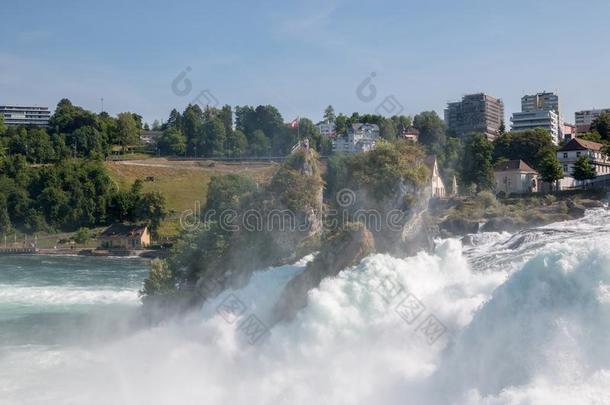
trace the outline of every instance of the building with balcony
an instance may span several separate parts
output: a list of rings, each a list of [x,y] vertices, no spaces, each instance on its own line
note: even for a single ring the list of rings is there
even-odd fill
[[[10,126],[25,126],[48,127],[49,120],[51,115],[48,107],[40,107],[36,106],[32,107],[26,106],[0,106],[0,113],[4,118],[5,125]]]
[[[514,113],[511,119],[512,125],[512,131],[523,131],[531,129],[540,128],[546,129],[551,133],[554,143],[558,144],[563,138],[562,130],[563,126],[563,120],[560,114],[559,98],[556,94],[549,92],[543,92],[532,95],[526,95],[521,98],[521,112]]]
[[[484,134],[490,139],[494,139],[497,135],[504,119],[504,105],[502,101],[503,100],[481,93],[464,96],[461,101],[448,103],[447,107],[444,112],[445,122],[449,131],[453,133],[457,136],[463,137],[471,133],[480,133]]]
[[[332,141],[333,152],[340,152],[350,154],[369,151],[375,148],[376,143],[379,138],[379,127],[375,124],[367,124],[357,123],[352,125],[352,127],[348,129],[347,134],[338,137]]]
[[[324,137],[329,138],[334,138],[336,133],[335,128],[335,123],[331,122],[322,121],[317,124],[316,127],[321,135]]]
[[[542,92],[532,95],[527,95],[523,96],[521,100],[521,104],[522,112],[539,111],[554,111],[559,114],[560,110],[559,105],[559,96],[551,92]]]
[[[551,134],[554,143],[558,144],[561,138],[560,131],[560,118],[558,114],[552,110],[548,111],[540,110],[539,111],[521,112],[514,113],[511,119],[512,125],[512,131],[518,132],[519,131],[523,131],[531,129],[540,128],[548,130]]]
[[[564,177],[560,182],[562,189],[577,187],[578,183],[573,177],[574,165],[581,156],[587,156],[590,160],[598,177],[610,174],[610,159],[603,151],[604,145],[599,143],[585,140],[578,138],[574,138],[569,142],[557,151],[557,157],[563,167]]]

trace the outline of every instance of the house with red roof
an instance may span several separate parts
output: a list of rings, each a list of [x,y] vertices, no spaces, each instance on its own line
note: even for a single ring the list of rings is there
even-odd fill
[[[522,160],[511,160],[497,163],[494,167],[494,175],[496,192],[508,195],[513,194],[522,194],[535,192],[539,192],[539,174]]]
[[[610,174],[610,159],[603,151],[604,145],[599,143],[578,138],[574,138],[557,151],[557,157],[563,168],[565,178],[560,181],[561,189],[573,188],[579,186],[578,182],[573,178],[574,165],[579,158],[586,155],[590,160],[595,170],[598,177]]]

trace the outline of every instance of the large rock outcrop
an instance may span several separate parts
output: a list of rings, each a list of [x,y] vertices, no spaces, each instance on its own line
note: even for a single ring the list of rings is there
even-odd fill
[[[420,149],[411,145],[403,144],[392,145],[382,144],[373,151],[355,156],[345,161],[341,177],[334,181],[341,185],[341,189],[336,191],[330,203],[334,204],[338,212],[339,224],[346,221],[363,223],[375,238],[376,251],[400,257],[408,256],[423,250],[431,250],[433,245],[427,231],[426,214],[431,196],[431,190],[429,186],[430,173],[424,162],[424,155]]]
[[[375,246],[373,236],[369,230],[363,225],[358,223],[350,223],[337,230],[323,241],[322,249],[313,261],[309,263],[304,271],[296,276],[287,284],[273,310],[271,322],[275,323],[279,321],[292,319],[298,311],[306,306],[308,291],[319,286],[320,282],[325,278],[335,276],[342,270],[358,264],[363,258],[375,251]]]
[[[172,283],[177,286],[177,291],[171,294],[190,297],[191,304],[197,304],[229,287],[238,288],[246,284],[255,270],[297,260],[300,256],[310,253],[319,246],[319,240],[322,234],[323,186],[316,152],[307,148],[302,148],[294,153],[278,169],[269,182],[258,189],[238,192],[239,187],[223,189],[216,205],[223,208],[223,213],[217,213],[213,220],[208,220],[197,229],[184,235],[175,246],[173,252],[167,260],[167,269],[172,275]],[[153,302],[155,295],[159,295],[157,301],[166,301],[161,295],[169,295],[167,291],[151,292],[146,293],[146,301]],[[205,219],[207,211],[202,214]]]

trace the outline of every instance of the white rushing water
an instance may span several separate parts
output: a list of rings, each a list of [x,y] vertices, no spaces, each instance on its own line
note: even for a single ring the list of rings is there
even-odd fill
[[[384,255],[373,255],[310,292],[307,306],[292,322],[276,325],[266,334],[263,326],[286,281],[305,267],[305,260],[295,265],[258,272],[244,289],[225,292],[186,319],[136,331],[125,325],[111,324],[122,333],[75,344],[14,345],[0,351],[0,404],[17,404],[309,404],[610,404],[610,212],[596,209],[581,220],[557,224],[518,234],[486,234],[474,236],[474,246],[463,247],[458,240],[440,241],[435,255],[423,254],[403,260]],[[132,299],[115,290],[117,301]],[[0,302],[8,296],[0,290]],[[103,319],[95,327],[105,328]]]

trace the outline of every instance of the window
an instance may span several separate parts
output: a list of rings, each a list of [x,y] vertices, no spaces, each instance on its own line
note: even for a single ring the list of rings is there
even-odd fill
[[[581,152],[577,152],[576,155],[578,157],[582,156],[581,155]]]
[[[568,153],[566,152],[563,153],[563,158],[566,159],[568,158]]]
[[[565,172],[567,173],[569,169],[568,165],[564,165],[563,168],[564,172]]]

